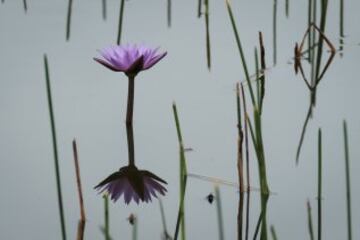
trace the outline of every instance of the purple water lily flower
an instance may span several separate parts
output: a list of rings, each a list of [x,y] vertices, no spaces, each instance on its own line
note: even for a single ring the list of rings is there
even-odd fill
[[[158,53],[158,48],[149,48],[144,46],[138,45],[119,45],[105,48],[100,51],[102,58],[95,58],[93,59],[108,68],[114,71],[120,72],[124,72],[128,76],[134,77],[141,71],[149,69],[166,56],[167,52]]]
[[[107,191],[111,198],[114,202],[118,200],[124,194],[124,200],[127,205],[133,200],[138,204],[140,200],[144,202],[148,202],[152,200],[152,196],[153,197],[157,198],[158,194],[164,195],[167,191],[165,187],[161,184],[167,184],[165,181],[154,174],[148,171],[144,170],[138,170],[136,166],[131,165],[120,168],[120,170],[114,173],[109,176],[104,180],[98,184],[95,188],[100,193]]]

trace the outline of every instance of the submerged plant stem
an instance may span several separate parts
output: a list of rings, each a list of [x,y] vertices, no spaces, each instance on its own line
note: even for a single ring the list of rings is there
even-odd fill
[[[71,20],[72,10],[72,6],[73,0],[69,0],[68,5],[67,18],[66,33],[66,40],[69,41],[70,37]]]
[[[352,238],[352,227],[351,208],[351,195],[350,180],[349,151],[348,142],[347,125],[345,120],[344,119],[343,124],[344,139],[345,159],[345,163],[346,183],[346,192],[347,212],[347,221],[348,235],[348,239],[351,240]]]
[[[85,214],[84,204],[82,190],[80,172],[80,167],[78,157],[77,146],[75,138],[72,143],[73,149],[74,160],[75,164],[76,180],[77,184],[79,201],[80,209],[80,219],[78,223],[77,238],[77,240],[83,240],[84,236],[85,224],[86,219]]]
[[[46,84],[48,103],[50,118],[51,129],[52,135],[53,150],[55,167],[56,184],[57,188],[58,201],[60,217],[61,230],[62,234],[62,240],[66,240],[66,234],[65,221],[63,205],[61,186],[60,173],[57,144],[56,132],[55,123],[54,113],[53,109],[51,92],[50,79],[48,64],[47,56],[45,54],[44,57],[44,63],[46,79]]]
[[[134,96],[135,80],[134,76],[129,76],[128,79],[128,90],[127,107],[126,123],[127,127],[128,125],[132,125],[133,121],[133,116],[134,100]]]
[[[171,0],[167,0],[167,24],[170,29],[171,26],[171,7],[172,5]]]
[[[206,45],[207,63],[208,68],[210,71],[211,65],[211,58],[210,41],[209,23],[209,0],[204,0],[205,10],[205,17],[206,35]]]
[[[314,240],[314,235],[313,228],[312,219],[311,206],[309,200],[307,201],[307,205],[308,221],[308,228],[309,232],[310,240]]]
[[[318,134],[318,238],[316,239],[321,240],[322,238],[322,205],[321,200],[322,202],[322,136],[321,129],[319,129]]]
[[[217,211],[218,220],[219,236],[219,240],[224,240],[224,229],[222,213],[221,201],[220,190],[219,192],[219,188],[216,184],[215,189],[215,195]]]
[[[103,20],[106,20],[107,14],[106,15],[107,11],[106,4],[106,0],[102,0],[102,14]]]

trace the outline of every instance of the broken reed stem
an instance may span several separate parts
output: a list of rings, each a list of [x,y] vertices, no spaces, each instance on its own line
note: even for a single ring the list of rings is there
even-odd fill
[[[75,138],[72,143],[73,149],[73,153],[75,165],[76,179],[77,186],[78,190],[79,203],[80,207],[80,219],[78,225],[77,236],[77,240],[82,240],[84,237],[85,222],[86,220],[85,214],[83,197],[82,190],[80,172],[80,167],[78,157],[77,146]]]
[[[237,220],[238,226],[238,239],[242,239],[243,207],[243,195],[245,191],[244,182],[244,178],[243,174],[244,170],[243,163],[243,134],[241,116],[240,90],[239,83],[237,83],[236,86],[236,92],[237,114],[237,119],[238,137],[237,141],[238,145],[237,157],[237,161],[239,188],[239,203]]]
[[[346,192],[347,212],[347,221],[348,239],[351,240],[352,238],[352,229],[351,210],[351,197],[350,178],[350,172],[349,153],[348,141],[347,126],[346,122],[344,119],[343,124],[344,139],[345,159],[345,164],[346,184]]]
[[[124,9],[125,0],[121,0],[119,15],[118,30],[117,41],[117,45],[120,45],[121,40],[122,26],[123,19]]]
[[[243,133],[241,121],[241,111],[240,94],[240,90],[239,83],[237,83],[236,86],[236,93],[237,113],[237,120],[238,136],[238,140],[237,163],[238,173],[239,179],[240,193],[243,193],[245,190],[244,186],[243,167]]]
[[[70,37],[70,32],[71,22],[72,8],[72,4],[73,0],[69,0],[68,5],[67,17],[66,32],[66,41],[69,41]]]
[[[245,145],[246,163],[246,167],[247,185],[247,191],[249,194],[250,190],[250,180],[249,157],[249,153],[248,134],[248,124],[246,119],[247,113],[246,103],[246,99],[244,91],[243,84],[241,84],[241,94],[243,106],[244,119],[245,137]]]
[[[64,240],[66,240],[66,233],[64,211],[63,204],[61,187],[60,172],[58,156],[57,141],[56,134],[55,121],[53,108],[52,101],[51,91],[50,78],[49,70],[48,66],[48,62],[46,54],[44,56],[44,66],[45,70],[46,84],[48,103],[50,119],[51,130],[52,134],[52,139],[55,168],[56,184],[57,188],[58,202],[59,207],[60,219],[62,238]]]

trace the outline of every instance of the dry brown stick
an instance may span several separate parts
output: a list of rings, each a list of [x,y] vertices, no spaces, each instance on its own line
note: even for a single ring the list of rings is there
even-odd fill
[[[249,153],[248,136],[248,127],[246,119],[246,117],[244,119],[245,136],[244,134],[245,140],[245,144],[246,160],[246,164],[247,184],[247,192],[250,192],[250,177],[249,160]],[[247,116],[246,104],[245,95],[243,87],[243,84],[241,84],[241,92],[243,107],[244,116],[246,116]]]
[[[83,199],[81,183],[80,172],[80,168],[78,158],[77,147],[75,138],[72,143],[73,149],[74,160],[75,164],[76,178],[77,185],[79,198],[80,208],[80,219],[78,223],[77,236],[77,240],[83,240],[84,236],[85,223],[86,219],[85,216],[84,203]]]
[[[237,123],[238,131],[238,146],[237,159],[237,163],[239,179],[240,192],[242,193],[246,190],[244,190],[243,163],[243,146],[242,148],[243,142],[243,132],[241,122],[241,113],[240,94],[240,90],[239,83],[237,83],[236,86],[237,103],[238,119],[238,125]]]
[[[243,131],[241,121],[241,111],[240,94],[240,90],[239,83],[237,83],[236,86],[237,111],[238,117],[238,123],[237,125],[238,129],[238,133],[237,164],[239,179],[239,196],[238,213],[237,217],[238,225],[238,240],[242,240],[243,226],[243,208],[244,200],[243,202],[245,189],[244,186],[244,178],[243,174],[244,170],[243,165]]]

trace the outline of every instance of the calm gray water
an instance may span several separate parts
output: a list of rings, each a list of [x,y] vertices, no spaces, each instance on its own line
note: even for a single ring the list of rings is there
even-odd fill
[[[48,54],[54,104],[68,239],[75,239],[79,211],[71,144],[73,139],[77,138],[87,218],[85,239],[103,239],[100,228],[103,223],[103,199],[92,189],[98,182],[127,162],[127,148],[125,123],[127,81],[124,75],[109,71],[92,60],[97,50],[116,42],[119,1],[108,0],[107,22],[101,19],[101,1],[74,0],[73,7],[71,37],[69,42],[65,41],[67,1],[28,1],[28,11],[25,15],[21,1],[6,0],[0,7],[0,183],[0,239],[61,239],[55,182],[52,146],[43,64],[43,53]],[[151,170],[168,181],[168,194],[163,199],[170,234],[174,232],[178,203],[178,145],[171,105],[176,100],[180,116],[185,145],[195,150],[187,154],[189,172],[220,178],[237,183],[236,156],[236,126],[235,83],[244,77],[228,15],[224,1],[210,1],[210,27],[212,54],[212,68],[210,73],[206,67],[204,18],[196,18],[197,1],[173,1],[172,28],[166,27],[166,1],[126,1],[122,43],[144,43],[168,51],[168,55],[152,69],[139,74],[136,81],[134,128],[136,157],[139,168]],[[360,116],[358,107],[360,83],[358,73],[360,55],[359,0],[345,0],[345,47],[343,59],[337,55],[319,87],[315,114],[308,127],[298,168],[295,164],[295,153],[308,105],[308,91],[301,78],[294,75],[293,67],[285,63],[292,58],[294,43],[302,38],[307,24],[307,1],[290,1],[290,18],[285,17],[285,1],[278,1],[277,16],[277,66],[268,72],[263,117],[263,133],[267,163],[269,187],[273,193],[268,204],[268,223],[275,226],[279,239],[308,239],[306,201],[310,199],[313,209],[313,221],[316,228],[317,160],[317,129],[321,126],[323,133],[323,239],[346,239],[345,170],[342,128],[342,119],[348,120],[352,179],[353,227],[353,239],[360,238],[360,214],[355,204],[360,201],[359,179],[360,135]],[[268,65],[272,62],[272,36],[273,1],[250,1],[233,1],[232,5],[248,63],[252,73],[254,68],[253,52],[258,43],[257,36],[259,30],[263,31]],[[208,205],[204,197],[214,189],[211,183],[189,178],[186,201],[186,222],[188,239],[218,239],[217,221],[215,205]],[[162,229],[158,202],[126,206],[121,198],[116,204],[110,203],[111,224],[110,228],[113,239],[130,239],[131,228],[126,219],[133,212],[139,217],[139,239],[159,239]],[[221,189],[226,239],[236,239],[237,189],[225,186]],[[338,47],[339,39],[339,1],[329,1],[328,19],[326,32],[330,40]],[[260,210],[258,192],[251,194],[250,233],[252,237]],[[256,159],[251,151],[251,179],[253,187],[259,187]]]

